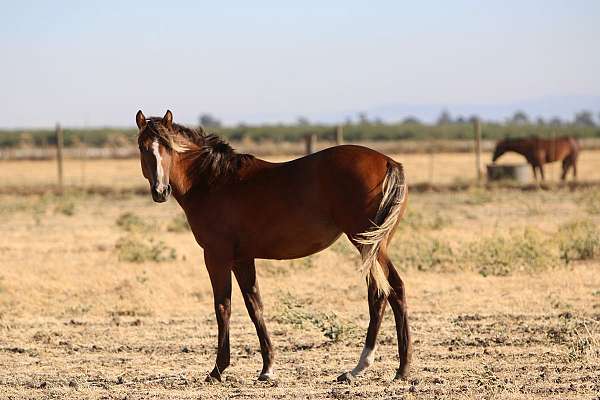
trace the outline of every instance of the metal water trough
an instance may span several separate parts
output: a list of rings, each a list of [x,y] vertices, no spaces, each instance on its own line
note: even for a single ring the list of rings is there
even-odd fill
[[[532,178],[531,168],[529,164],[487,164],[487,173],[488,181],[509,180],[514,180],[520,183],[529,183]]]

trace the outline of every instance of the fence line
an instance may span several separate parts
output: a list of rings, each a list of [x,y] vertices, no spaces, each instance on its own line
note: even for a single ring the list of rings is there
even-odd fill
[[[433,140],[408,140],[386,141],[352,142],[372,148],[385,154],[427,154],[431,151],[438,153],[474,153],[473,139],[457,141]],[[232,141],[232,146],[240,152],[253,154],[259,156],[294,155],[304,155],[306,150],[305,142],[271,142],[249,143]],[[52,146],[45,145],[44,147],[0,148],[0,160],[50,160],[56,158],[56,149]],[[95,159],[114,158],[118,159],[139,157],[139,150],[134,144],[126,146],[116,147],[90,147],[86,145],[85,158],[88,160]],[[584,151],[600,149],[600,139],[580,139],[581,146]],[[77,147],[64,147],[63,152],[64,159],[79,159],[82,153]],[[481,152],[490,152],[494,149],[495,141],[481,139]],[[335,141],[318,140],[315,150],[318,150],[335,145]]]

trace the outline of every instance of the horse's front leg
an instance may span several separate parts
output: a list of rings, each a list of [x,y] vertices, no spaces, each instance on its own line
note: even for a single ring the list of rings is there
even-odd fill
[[[209,381],[221,381],[221,376],[224,370],[229,366],[230,360],[230,354],[229,331],[231,308],[231,287],[232,283],[231,276],[231,271],[232,263],[230,258],[222,256],[205,251],[205,262],[210,278],[213,290],[215,312],[218,325],[218,337],[217,356],[215,365],[206,380]]]

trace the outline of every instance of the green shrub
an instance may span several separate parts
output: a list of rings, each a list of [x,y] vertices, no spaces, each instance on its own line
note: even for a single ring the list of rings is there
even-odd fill
[[[280,296],[280,308],[279,313],[275,317],[278,322],[292,325],[298,328],[305,329],[308,325],[312,325],[321,331],[325,337],[334,342],[338,342],[343,338],[347,337],[350,333],[355,331],[355,326],[348,323],[344,323],[333,313],[313,312],[307,309],[300,303],[298,299],[294,298],[290,293]]]
[[[75,213],[75,203],[72,201],[65,200],[67,201],[60,201],[56,204],[55,209],[54,208],[55,213],[59,213],[68,216],[73,216]]]
[[[496,234],[452,247],[449,243],[437,238],[423,236],[411,237],[404,240],[399,240],[397,245],[392,247],[392,256],[399,266],[426,271],[436,271],[445,272],[469,269],[476,271],[483,275],[504,276],[517,271],[530,272],[555,266],[559,261],[555,244],[540,232],[526,228],[523,232],[506,235]]]
[[[597,347],[594,340],[591,336],[580,336],[578,335],[570,341],[570,342],[567,346],[567,357],[570,362],[574,362],[579,361],[584,358],[589,354],[593,353],[593,349]]]
[[[576,260],[582,260],[597,258],[600,253],[600,235],[597,227],[594,222],[587,220],[582,220],[565,224],[560,227],[558,236],[559,240],[560,257],[567,263]]]
[[[397,240],[397,245],[392,248],[392,257],[398,261],[398,266],[405,268],[414,268],[424,271],[445,271],[453,269],[459,260],[448,243],[435,238],[419,236],[415,238],[401,240]]]
[[[587,212],[591,214],[596,214],[594,215],[600,214],[600,189],[590,189],[583,192],[579,197],[579,204],[584,207]]]
[[[117,242],[115,248],[117,252],[119,260],[128,262],[139,263],[149,261],[156,262],[171,261],[176,259],[176,250],[173,248],[166,245],[161,241],[156,242],[151,238],[146,240],[135,237],[122,237]]]
[[[491,191],[478,187],[474,187],[468,191],[465,200],[464,199],[465,204],[472,205],[481,205],[489,203],[493,201],[493,196]]]
[[[551,241],[544,237],[541,232],[531,229],[525,229],[521,233],[513,232],[509,235],[496,234],[486,238],[481,239],[470,244],[464,255],[465,260],[473,265],[476,271],[483,275],[504,276],[516,271],[525,271],[530,272],[551,267],[557,264],[556,250]]]
[[[574,260],[585,260],[600,257],[600,233],[596,225],[591,221],[578,221],[562,225],[556,234],[550,235],[535,229],[527,228],[520,231],[515,230],[508,233],[497,233],[468,242],[450,243],[441,239],[412,232],[405,232],[395,241],[390,249],[392,258],[398,267],[429,271],[447,272],[467,269],[479,272],[482,276],[504,276],[519,272],[529,273],[549,269]]]
[[[118,217],[116,221],[116,225],[122,229],[129,232],[142,231],[146,230],[150,226],[145,222],[143,221],[141,217],[131,212],[125,212]]]
[[[173,219],[168,225],[167,227],[167,231],[176,233],[187,232],[191,230],[190,226],[185,215],[179,215]]]
[[[424,214],[418,211],[408,211],[402,220],[399,226],[401,228],[409,227],[415,230],[439,230],[451,225],[453,220],[449,216],[445,216],[438,212]]]

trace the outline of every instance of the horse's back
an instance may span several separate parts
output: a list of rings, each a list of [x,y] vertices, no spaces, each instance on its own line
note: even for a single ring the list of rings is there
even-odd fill
[[[550,162],[563,160],[567,158],[576,158],[578,153],[580,149],[578,141],[574,138],[569,136],[570,137],[561,137],[554,139],[545,139],[545,148],[546,152],[549,156],[547,161]]]
[[[377,211],[381,197],[381,185],[385,178],[388,162],[394,162],[381,153],[361,146],[345,145],[331,148],[288,162],[269,165],[241,184],[227,197],[220,200],[230,202],[227,215],[218,218],[227,218],[241,234],[240,243],[241,251],[249,253],[251,248],[255,251],[252,255],[259,258],[294,258],[311,254],[326,247],[343,232],[362,231],[369,227]]]
[[[309,186],[318,191],[320,202],[331,196],[336,197],[352,194],[351,198],[356,199],[361,194],[372,194],[377,185],[381,184],[386,172],[389,163],[399,164],[385,155],[367,147],[355,145],[341,145],[322,150],[307,156],[281,164],[282,173],[288,176],[293,182]]]

